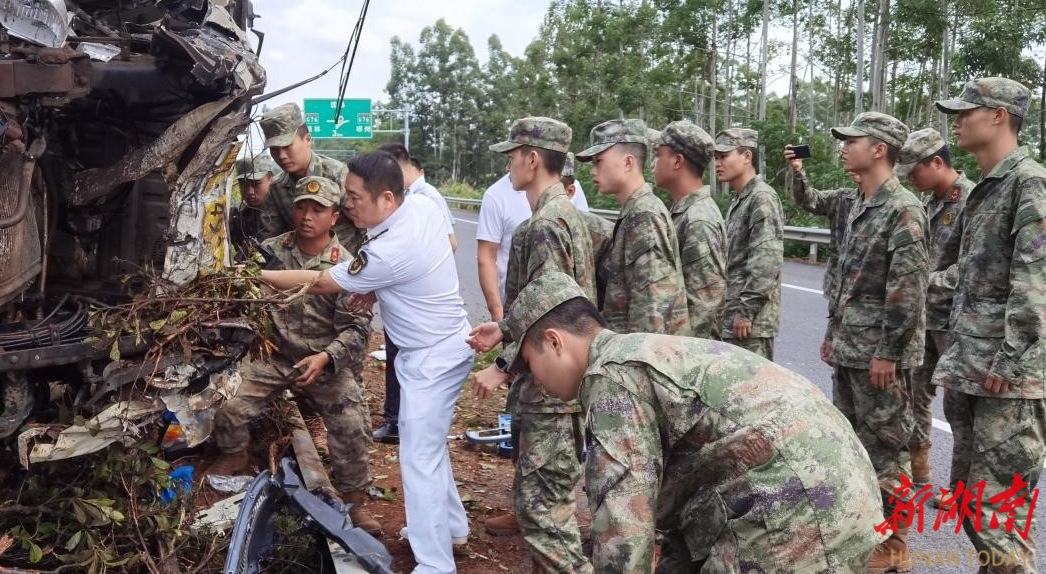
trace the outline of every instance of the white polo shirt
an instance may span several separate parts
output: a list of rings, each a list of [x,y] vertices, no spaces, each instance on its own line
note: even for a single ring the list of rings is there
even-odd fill
[[[401,349],[408,350],[431,347],[451,336],[460,336],[462,329],[468,329],[467,314],[460,294],[456,267],[450,246],[446,239],[445,220],[430,216],[438,207],[430,199],[418,194],[406,195],[403,202],[384,222],[367,231],[369,241],[360,250],[367,255],[367,263],[356,275],[348,272],[355,259],[341,262],[329,270],[332,279],[344,290],[357,293],[375,293],[383,311],[382,320],[386,331]]]
[[[419,176],[405,191],[405,195],[419,194],[432,200],[441,210],[443,215],[447,222],[448,226],[447,235],[455,233],[453,227],[455,220],[446,200],[438,190],[424,179],[424,176]]]
[[[498,245],[496,260],[498,272],[499,288],[502,298],[504,298],[507,267],[512,236],[516,228],[530,217],[532,212],[525,192],[515,190],[512,185],[508,173],[485,190],[481,204],[476,235],[477,240],[492,242]],[[576,182],[576,192],[572,202],[581,211],[588,211],[588,205],[580,182]]]

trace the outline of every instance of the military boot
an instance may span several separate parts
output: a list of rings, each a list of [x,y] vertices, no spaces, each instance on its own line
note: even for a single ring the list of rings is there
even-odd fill
[[[890,537],[874,549],[868,567],[868,574],[907,574],[913,571],[908,545],[908,527],[900,527]]]
[[[359,491],[341,492],[342,500],[346,503],[351,505],[349,512],[349,517],[353,525],[360,528],[369,534],[376,537],[381,536],[383,532],[381,524],[366,510],[365,506],[367,499],[366,493]]]
[[[487,533],[493,536],[511,536],[519,533],[520,531],[516,517],[514,513],[506,513],[506,514],[487,519],[484,524],[485,529]]]
[[[920,487],[931,482],[932,478],[932,473],[929,460],[929,456],[931,443],[927,442],[910,448],[912,475],[912,479],[916,486]]]
[[[210,475],[225,476],[234,476],[248,469],[249,461],[249,455],[246,450],[230,453],[221,453],[217,461],[207,469],[206,474]]]

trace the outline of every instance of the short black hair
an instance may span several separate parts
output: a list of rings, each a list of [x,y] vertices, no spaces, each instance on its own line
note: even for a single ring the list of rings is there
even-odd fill
[[[520,147],[521,153],[525,155],[533,151],[537,153],[542,159],[543,164],[546,171],[552,174],[561,174],[566,164],[567,155],[563,152],[559,152],[543,148],[526,145]]]
[[[303,138],[310,133],[309,129],[307,125],[303,124],[304,125],[299,126],[296,131],[296,135]]]
[[[355,156],[347,161],[348,172],[362,178],[366,190],[375,198],[379,197],[384,190],[390,190],[396,199],[397,203],[401,202],[404,195],[404,183],[403,174],[395,157],[388,152],[379,150]]]
[[[620,151],[628,155],[634,156],[641,168],[646,165],[648,149],[646,144],[634,142],[627,142],[615,144],[621,148]]]
[[[561,176],[561,182],[564,187],[568,187],[576,182],[575,176]]]
[[[890,144],[879,138],[872,136],[868,136],[873,145],[882,144],[886,146],[887,152],[886,156],[890,166],[892,167],[896,165],[899,157],[900,149]]]
[[[389,143],[381,146],[378,150],[386,152],[393,156],[396,161],[402,163],[411,163],[411,157],[408,151],[404,145],[399,143]]]
[[[1010,128],[1014,133],[1019,134],[1023,124],[1023,118],[1020,116],[1008,113],[1009,119],[1009,124]]]
[[[542,334],[546,329],[554,329],[563,330],[571,334],[579,336],[586,335],[609,326],[596,307],[591,301],[584,297],[575,297],[560,304],[544,315],[529,328],[524,340],[539,350],[543,349],[544,341]]]
[[[424,169],[421,163],[417,158],[412,156],[410,159],[410,163],[413,167],[419,171],[423,171]]]
[[[739,154],[747,151],[751,153],[751,162],[756,174],[759,174],[759,153],[757,148],[753,147],[744,146],[740,146],[736,148],[736,149]]]
[[[921,165],[929,165],[932,161],[934,157],[940,157],[945,166],[952,167],[952,162],[948,145],[946,144],[933,154],[919,162]]]

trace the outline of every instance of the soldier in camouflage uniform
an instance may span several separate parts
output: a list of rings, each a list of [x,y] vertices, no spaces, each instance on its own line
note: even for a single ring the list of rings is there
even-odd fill
[[[252,158],[243,158],[237,161],[238,185],[242,203],[231,211],[229,228],[231,241],[243,255],[249,252],[248,238],[257,238],[267,223],[268,214],[263,211],[275,173],[280,171],[270,156],[263,152]]]
[[[959,147],[973,153],[984,176],[967,197],[958,263],[944,272],[935,273],[933,283],[955,286],[954,301],[949,320],[952,340],[933,377],[933,384],[945,387],[944,410],[954,435],[951,475],[952,489],[960,480],[969,486],[984,484],[982,502],[970,511],[980,511],[980,531],[967,519],[963,527],[978,551],[1009,553],[1019,552],[1028,557],[1020,565],[981,567],[981,572],[1036,572],[1035,533],[1029,509],[1031,490],[1036,487],[1046,456],[1046,316],[1042,313],[1046,303],[1046,170],[1018,146],[1018,130],[1029,109],[1030,90],[1011,79],[992,77],[969,81],[958,98],[936,102],[942,112],[959,115],[952,123]],[[988,527],[994,514],[1013,517],[1016,530]],[[992,502],[988,500],[1009,489],[1016,473],[1027,484]],[[1017,501],[1023,504],[1003,510],[1000,506]],[[1016,531],[1028,527],[1026,540]]]
[[[370,332],[371,314],[351,312],[347,307],[347,294],[335,295],[307,295],[271,314],[278,350],[266,361],[249,361],[242,366],[243,384],[215,416],[215,440],[224,457],[210,471],[215,474],[231,474],[247,467],[249,434],[247,423],[261,412],[269,400],[290,388],[308,399],[321,416],[328,431],[328,445],[334,473],[333,483],[345,501],[354,505],[349,513],[353,524],[375,535],[381,535],[381,525],[363,508],[372,479],[368,467],[368,451],[371,445],[369,416],[364,403],[361,381],[354,375],[354,367],[362,362]],[[305,177],[298,182],[295,199],[295,231],[268,240],[262,244],[273,250],[285,269],[326,270],[347,255],[331,230],[342,196],[341,186],[325,178]]]
[[[832,136],[845,141],[842,148],[843,168],[860,176],[860,194],[848,214],[843,243],[840,247],[834,310],[829,320],[829,359],[835,367],[833,397],[835,405],[847,416],[865,447],[877,473],[887,516],[891,515],[894,507],[888,501],[900,483],[900,474],[911,475],[908,444],[913,424],[910,399],[912,370],[923,362],[924,304],[927,284],[926,213],[918,199],[901,185],[894,174],[894,165],[909,132],[901,121],[881,113],[869,112],[858,115],[849,126],[832,128]],[[907,528],[898,528],[873,556],[869,572],[880,573],[907,561]]]
[[[974,184],[952,167],[948,145],[936,129],[927,128],[911,132],[900,154],[896,171],[899,177],[906,177],[919,192],[927,192],[924,202],[929,223],[929,234],[927,244],[929,272],[943,271],[957,262],[960,244],[963,212],[967,196]],[[913,481],[920,486],[932,480],[929,453],[931,445],[932,413],[931,405],[937,390],[931,379],[940,357],[948,346],[947,324],[951,309],[953,292],[949,289],[937,289],[932,286],[928,290],[926,302],[926,330],[923,364],[913,372],[912,409],[915,423],[910,441],[911,460]]]
[[[589,230],[592,246],[593,260],[597,267],[610,245],[613,237],[614,225],[611,221],[590,211],[579,211]],[[573,198],[577,190],[575,174],[575,155],[568,152],[561,180],[566,189],[568,197]]]
[[[758,132],[749,129],[734,128],[717,133],[714,147],[716,172],[721,181],[729,183],[736,195],[728,210],[726,224],[728,243],[728,286],[720,336],[726,341],[773,360],[774,339],[780,326],[781,274],[783,263],[783,213],[778,195],[757,173]]]
[[[591,172],[594,183],[601,193],[615,195],[622,206],[610,245],[600,260],[596,272],[599,309],[612,327],[620,332],[642,332],[691,335],[677,240],[668,210],[645,181],[643,172],[649,143],[645,124],[640,120],[608,120],[591,129],[592,146],[575,156],[577,161],[594,163]]]
[[[725,227],[722,215],[711,195],[710,187],[703,183],[703,176],[713,157],[714,143],[710,135],[687,120],[670,123],[662,132],[655,132],[656,156],[653,172],[655,183],[660,187],[669,191],[673,200],[671,212],[677,235],[691,328],[695,337],[715,339],[719,337],[720,321],[726,298],[726,278],[727,244]]]
[[[297,182],[306,175],[323,177],[342,184],[348,172],[343,163],[316,153],[312,149],[312,137],[305,125],[301,110],[296,103],[288,103],[276,107],[262,116],[260,125],[266,139],[265,144],[276,163],[284,172],[273,180],[263,211],[269,214],[268,223],[262,231],[262,238],[274,237],[293,229],[295,191]]]
[[[811,382],[778,366],[723,342],[650,334],[618,334],[608,329],[598,312],[568,276],[550,272],[527,286],[505,316],[510,331],[523,345],[513,364],[532,371],[535,380],[547,393],[566,399],[579,398],[591,443],[587,459],[586,488],[592,510],[593,568],[601,574],[655,572],[654,537],[663,535],[662,552],[656,573],[687,574],[697,572],[864,573],[870,553],[882,537],[873,529],[882,518],[875,473],[852,427]]]
[[[580,531],[576,520],[574,489],[582,474],[579,445],[583,442],[577,401],[565,401],[544,395],[527,375],[514,381],[509,398],[509,409],[518,428],[516,470],[513,483],[513,497],[516,520],[534,558],[535,571],[560,573],[591,572],[591,566],[582,551]],[[514,121],[507,141],[489,146],[492,151],[508,154],[513,187],[526,193],[532,209],[532,216],[517,228],[513,236],[506,282],[506,305],[511,305],[523,287],[552,270],[564,272],[585,289],[588,297],[595,298],[591,237],[586,223],[569,198],[561,181],[572,132],[566,124],[549,118],[530,117]],[[477,396],[486,397],[511,378],[504,357],[499,357],[495,364],[476,374]],[[480,349],[486,350],[504,336],[507,356],[514,356],[518,341],[506,336],[502,325],[491,321],[472,330]],[[511,517],[498,517],[487,522],[488,531],[506,530]],[[486,336],[493,337],[480,343]]]

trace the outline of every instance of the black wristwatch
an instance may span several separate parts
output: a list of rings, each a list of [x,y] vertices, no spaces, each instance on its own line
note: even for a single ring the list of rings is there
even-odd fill
[[[494,360],[494,366],[500,371],[507,374],[510,374],[509,367],[510,369],[510,365],[503,357],[499,356]]]

